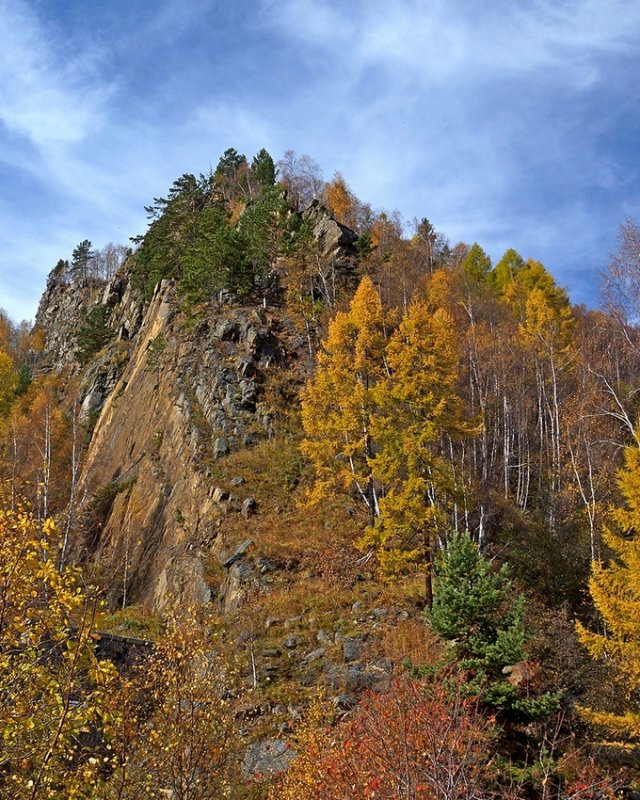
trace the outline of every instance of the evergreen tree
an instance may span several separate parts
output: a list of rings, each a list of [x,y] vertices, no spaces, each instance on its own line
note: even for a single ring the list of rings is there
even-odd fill
[[[99,305],[86,314],[84,322],[80,327],[77,334],[78,348],[76,351],[76,357],[79,362],[84,365],[113,338],[114,332],[108,325],[106,321],[107,315],[107,307],[103,305]]]
[[[214,174],[217,176],[229,178],[234,176],[242,165],[246,164],[247,160],[243,154],[239,154],[234,148],[228,148],[220,158]]]
[[[220,206],[212,205],[204,209],[197,218],[192,239],[182,258],[182,278],[179,287],[191,302],[198,302],[210,300],[216,292],[227,289],[242,295],[250,291],[253,285],[253,276],[251,266],[247,258],[244,238],[238,230],[229,226],[227,213]]]
[[[212,202],[211,194],[212,190],[210,179],[202,174],[198,180],[193,174],[184,174],[173,183],[166,198],[154,198],[154,205],[145,208],[152,220],[145,235],[132,240],[139,246],[132,261],[132,283],[137,288],[143,289],[148,299],[151,295],[157,283],[166,278],[181,279],[185,254],[194,242],[199,213]]]
[[[263,189],[268,189],[274,186],[276,181],[276,168],[273,159],[266,149],[262,148],[254,157],[252,161],[251,168],[255,177]]]
[[[77,280],[83,282],[89,277],[91,263],[94,257],[94,253],[92,250],[92,244],[89,240],[85,239],[77,245],[72,254],[72,259],[69,271],[72,280]],[[62,264],[59,261],[56,269]]]
[[[264,189],[260,198],[248,206],[239,221],[238,226],[244,240],[247,256],[252,265],[256,276],[266,274],[287,247],[292,238],[297,218],[292,214],[280,188],[275,185],[268,189]]]
[[[66,279],[69,273],[69,263],[67,260],[59,259],[56,265],[52,271],[51,276],[57,279],[62,280]]]
[[[636,447],[628,447],[625,453],[625,466],[618,474],[618,485],[625,502],[624,506],[611,509],[610,524],[605,527],[603,537],[613,556],[609,563],[599,561],[594,563],[589,585],[593,602],[605,625],[606,632],[602,634],[587,630],[583,625],[577,624],[579,637],[593,658],[603,660],[622,689],[626,706],[617,712],[605,710],[583,709],[584,716],[595,724],[608,729],[620,741],[636,744],[640,743],[640,450]]]
[[[462,669],[469,672],[468,689],[479,696],[489,705],[509,711],[516,711],[528,716],[544,716],[557,708],[558,696],[549,694],[536,698],[519,698],[517,688],[504,679],[503,669],[526,659],[523,618],[524,596],[516,592],[505,564],[498,570],[484,557],[467,532],[453,534],[438,564],[436,591],[432,609],[425,615],[432,629],[446,640],[452,642],[453,652]]]

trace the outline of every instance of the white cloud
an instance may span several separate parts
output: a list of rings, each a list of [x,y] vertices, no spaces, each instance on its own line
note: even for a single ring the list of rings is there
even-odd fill
[[[163,0],[150,4],[114,0],[107,8],[70,0],[79,19],[56,17],[56,5],[33,0],[0,0],[0,167],[20,181],[11,185],[13,202],[3,205],[0,234],[9,238],[0,259],[1,284],[32,295],[52,265],[84,237],[100,246],[110,239],[121,241],[145,228],[143,206],[185,171],[206,171],[230,145],[251,156],[264,145],[277,159],[287,147],[313,156],[328,177],[338,169],[361,198],[376,207],[398,208],[407,218],[425,216],[452,239],[476,240],[493,253],[504,245],[521,247],[527,256],[570,249],[565,241],[601,243],[591,214],[599,214],[600,227],[640,206],[640,179],[631,167],[629,152],[618,152],[615,136],[622,127],[634,142],[635,97],[620,77],[635,56],[640,28],[640,4],[626,0],[494,0],[485,6],[466,0],[255,0],[242,9],[216,0]],[[20,279],[3,274],[12,264],[40,276]]]
[[[408,69],[418,73],[426,83],[463,76],[475,80],[519,75],[547,68],[562,68],[564,80],[589,84],[598,71],[593,60],[605,52],[620,53],[635,48],[640,27],[640,6],[631,0],[612,0],[606,4],[597,0],[539,0],[525,4],[506,1],[480,5],[459,0],[397,0],[393,4],[383,0],[361,0],[347,4],[330,0],[280,0],[263,4],[269,17],[287,36],[303,41],[306,45],[327,48],[338,58],[361,70],[376,64],[396,69]]]
[[[40,22],[28,5],[20,0],[3,0],[0,4],[0,121],[15,135],[25,137],[36,146],[45,149],[54,145],[76,143],[100,126],[103,106],[111,91],[109,87],[95,83],[94,65],[85,53],[76,53],[63,41],[51,40],[51,30],[44,30]]]

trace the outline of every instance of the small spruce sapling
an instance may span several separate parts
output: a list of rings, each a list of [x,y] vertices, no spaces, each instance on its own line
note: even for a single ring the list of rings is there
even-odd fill
[[[517,688],[505,679],[503,669],[526,659],[525,643],[526,637],[523,621],[524,596],[517,592],[510,578],[507,566],[496,569],[471,540],[468,533],[455,533],[438,564],[436,591],[432,609],[427,612],[427,620],[435,632],[452,643],[454,655],[462,669],[469,672],[468,690],[480,696],[484,703],[502,711],[531,718],[543,717],[557,709],[559,695],[546,694],[536,698],[520,697]]]

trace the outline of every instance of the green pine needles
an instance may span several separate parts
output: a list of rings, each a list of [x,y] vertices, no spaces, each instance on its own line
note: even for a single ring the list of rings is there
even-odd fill
[[[526,636],[523,620],[524,596],[516,591],[505,565],[498,569],[486,558],[466,533],[454,533],[439,563],[435,596],[432,609],[427,612],[427,619],[434,631],[452,644],[452,652],[461,669],[468,673],[467,687],[470,693],[478,695],[484,703],[511,715],[539,718],[557,709],[559,694],[546,694],[539,697],[522,697],[517,687],[507,681],[503,669],[525,660],[527,656],[525,648]]]

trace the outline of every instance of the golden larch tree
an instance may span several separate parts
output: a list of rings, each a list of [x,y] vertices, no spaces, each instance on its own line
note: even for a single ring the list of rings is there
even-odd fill
[[[608,730],[622,743],[640,744],[640,463],[640,450],[634,446],[626,449],[624,468],[618,472],[618,485],[625,502],[625,506],[613,508],[610,513],[610,523],[604,527],[603,540],[612,552],[612,559],[607,563],[596,561],[593,566],[589,587],[594,604],[605,625],[605,633],[596,633],[578,624],[578,635],[594,659],[605,659],[622,690],[625,701],[625,708],[616,712],[607,710],[583,709],[584,716],[591,722]]]
[[[371,462],[374,472],[384,485],[385,494],[380,503],[380,517],[363,537],[362,544],[376,547],[383,571],[391,577],[421,563],[425,571],[425,601],[430,607],[432,599],[432,549],[435,536],[447,527],[442,513],[453,488],[451,462],[442,453],[443,438],[459,439],[476,431],[476,427],[464,419],[461,400],[457,392],[458,358],[454,321],[447,311],[438,306],[443,282],[436,273],[432,293],[426,297],[413,299],[387,348],[388,373],[376,387],[377,412],[372,430],[380,448]]]
[[[316,373],[306,386],[302,395],[302,418],[305,435],[302,447],[315,468],[316,480],[311,497],[312,501],[321,501],[331,488],[355,489],[368,507],[371,521],[375,519],[379,510],[377,493],[371,464],[374,451],[371,427],[374,410],[374,389],[385,374],[385,352],[389,320],[373,282],[365,276],[354,296],[348,312],[338,312],[329,326],[328,335],[318,356]]]

